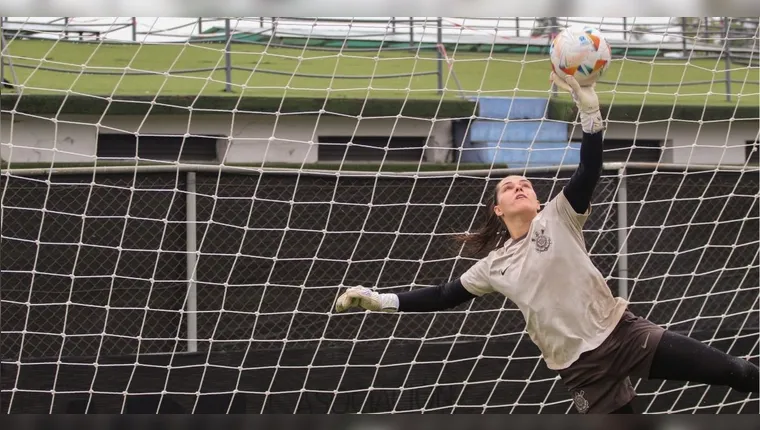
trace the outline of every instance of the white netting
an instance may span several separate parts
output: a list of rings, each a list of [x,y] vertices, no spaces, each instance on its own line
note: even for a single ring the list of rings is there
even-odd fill
[[[523,318],[508,300],[493,295],[439,314],[332,314],[333,301],[345,286],[361,284],[386,292],[425,287],[453,279],[473,262],[459,257],[451,238],[477,224],[492,185],[509,172],[531,178],[542,202],[557,194],[577,163],[579,135],[567,96],[552,94],[548,81],[547,40],[561,26],[582,22],[601,28],[614,48],[614,63],[597,87],[608,117],[606,164],[585,232],[591,255],[615,292],[631,297],[633,312],[741,357],[758,359],[758,19],[679,18],[641,19],[494,18],[276,19],[69,18],[48,21],[12,17],[3,21],[2,180],[1,403],[3,412],[363,412],[462,412],[567,413],[573,406],[557,376],[549,371],[523,331]],[[647,412],[758,413],[758,399],[715,387],[675,383],[639,382],[639,405]]]

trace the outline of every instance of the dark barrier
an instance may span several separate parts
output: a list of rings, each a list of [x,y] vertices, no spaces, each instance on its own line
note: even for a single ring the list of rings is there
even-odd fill
[[[82,413],[271,413],[420,413],[573,413],[567,393],[560,381],[537,358],[538,350],[526,341],[518,343],[505,341],[444,343],[391,341],[357,344],[353,347],[285,348],[267,351],[205,353],[101,357],[96,368],[91,357],[81,359],[67,358],[64,364],[25,364],[19,376],[17,366],[4,365],[1,372],[4,386],[15,386],[19,391],[3,396],[3,410],[12,405],[11,413]],[[647,382],[638,387],[641,394],[635,403],[640,410],[650,412],[682,411],[704,413],[758,413],[758,402],[724,388],[699,386],[682,389],[683,384]],[[731,346],[735,354],[757,354],[756,339],[744,338]],[[54,397],[49,393],[52,388],[59,392]],[[728,341],[716,346],[727,349]]]
[[[197,174],[197,289],[199,354],[182,355],[186,348],[186,185],[184,173],[139,175],[53,176],[49,185],[39,178],[3,177],[2,272],[0,344],[3,411],[28,412],[78,408],[89,389],[113,394],[95,394],[92,404],[99,411],[116,412],[156,408],[149,396],[124,396],[122,392],[152,392],[185,411],[217,410],[232,404],[247,412],[449,411],[456,404],[456,412],[567,412],[570,406],[563,389],[538,358],[538,352],[523,333],[522,315],[504,297],[488,296],[454,310],[433,315],[330,314],[341,285],[375,285],[389,292],[435,284],[459,275],[473,262],[456,258],[450,235],[468,230],[484,209],[479,205],[495,182],[476,177],[364,178],[269,174],[258,176]],[[710,342],[736,355],[758,356],[757,174],[703,172],[674,173],[633,170],[626,175],[628,226],[628,284],[633,311],[664,325]],[[613,171],[601,179],[586,231],[588,250],[615,292],[618,285],[618,206],[614,199],[621,182]],[[756,411],[757,402],[740,402],[720,389],[645,383],[639,390],[650,412],[702,407],[708,412]],[[541,200],[557,195],[568,175],[530,175]],[[134,365],[172,357],[171,370]],[[228,393],[236,388],[250,393],[233,404]],[[189,394],[160,396],[162,390]]]

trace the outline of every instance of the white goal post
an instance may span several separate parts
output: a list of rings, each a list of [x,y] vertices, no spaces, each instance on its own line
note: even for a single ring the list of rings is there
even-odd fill
[[[477,227],[495,183],[509,173],[529,177],[543,203],[559,192],[577,166],[580,133],[570,99],[549,88],[547,45],[555,29],[574,23],[599,27],[613,45],[613,65],[597,86],[607,123],[605,162],[584,233],[589,253],[615,294],[628,298],[635,314],[756,363],[760,357],[760,238],[758,138],[758,61],[760,47],[757,20],[729,18],[582,21],[574,18],[252,18],[204,20],[157,18],[145,23],[125,18],[36,21],[30,18],[3,20],[2,73],[6,83],[0,98],[0,366],[0,410],[5,413],[462,413],[573,413],[572,403],[556,373],[549,371],[525,332],[521,314],[508,299],[491,294],[442,313],[334,313],[334,300],[347,286],[364,285],[388,293],[428,287],[456,278],[475,261],[462,256],[452,237]],[[722,388],[666,381],[636,381],[639,408],[648,413],[758,413],[759,398]]]

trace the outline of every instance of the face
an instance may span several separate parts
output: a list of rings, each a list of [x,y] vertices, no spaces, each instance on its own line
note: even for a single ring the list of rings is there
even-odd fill
[[[521,176],[508,176],[500,181],[496,189],[497,203],[493,209],[498,217],[528,214],[537,214],[540,208],[539,201],[530,181]]]

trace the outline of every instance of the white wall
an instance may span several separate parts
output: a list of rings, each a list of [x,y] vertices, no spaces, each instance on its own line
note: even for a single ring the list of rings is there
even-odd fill
[[[348,117],[322,117],[299,115],[283,115],[278,118],[272,115],[238,114],[194,114],[191,119],[190,115],[121,116],[104,117],[100,128],[101,132],[214,135],[232,136],[224,162],[269,162],[310,163],[317,161],[317,140],[319,135],[351,135],[356,128],[356,136],[421,136],[430,138],[426,157],[427,161],[444,161],[451,145],[451,122],[439,121],[385,118],[359,120]],[[738,120],[731,123],[725,122],[706,123],[701,126],[694,122],[661,122],[641,124],[609,123],[606,136],[611,139],[652,139],[665,141],[662,162],[684,164],[743,164],[746,158],[744,145],[758,136],[758,120]],[[99,117],[79,115],[61,116],[56,120],[16,115],[13,122],[8,114],[0,117],[0,154],[4,160],[12,162],[92,162],[95,158]],[[228,139],[220,139],[218,152],[220,157],[224,157]],[[574,138],[580,138],[580,129],[576,126]]]
[[[605,137],[611,139],[627,139],[658,140],[665,142],[661,159],[664,163],[687,164],[744,164],[746,160],[746,141],[755,141],[760,125],[758,120],[738,120],[731,122],[710,122],[700,125],[695,122],[678,121],[645,123],[637,126],[633,124],[613,122],[608,124]],[[573,138],[580,139],[582,134],[580,128],[576,126]]]
[[[60,116],[57,120],[16,115],[12,121],[10,115],[0,117],[0,154],[4,160],[12,162],[91,162],[95,160],[98,129],[103,133],[121,132],[134,133],[213,135],[231,136],[229,148],[227,138],[220,139],[218,150],[220,159],[226,155],[225,162],[265,162],[309,163],[317,161],[317,144],[319,135],[352,135],[356,128],[356,136],[410,136],[427,137],[431,148],[426,151],[427,161],[440,161],[445,159],[451,145],[451,124],[447,121],[439,121],[385,118],[378,119],[366,118],[359,120],[347,117],[304,115],[283,115],[277,118],[273,115],[232,114],[195,114],[191,117],[187,115],[110,116],[103,119],[99,128],[95,126],[101,117],[81,115]]]

